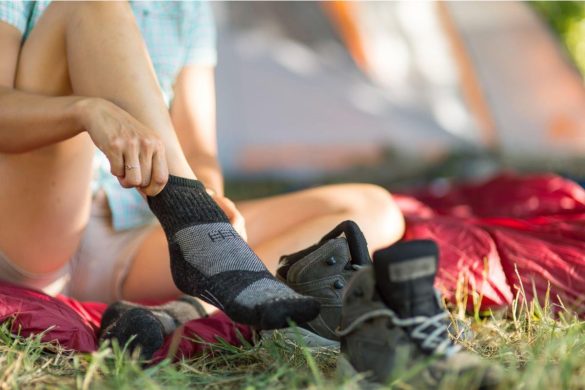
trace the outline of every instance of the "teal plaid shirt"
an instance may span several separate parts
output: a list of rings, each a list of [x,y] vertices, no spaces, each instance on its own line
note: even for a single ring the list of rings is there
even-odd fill
[[[172,1],[132,2],[131,6],[147,46],[166,103],[170,107],[173,97],[173,85],[181,69],[185,66],[194,64],[214,66],[216,62],[216,32],[210,5],[205,1],[179,2]],[[92,188],[94,192],[101,189],[106,193],[112,214],[113,225],[116,230],[124,230],[150,224],[155,220],[145,201],[135,189],[123,189],[115,177],[110,174],[109,162],[101,152],[97,150],[94,162],[94,178]],[[39,20],[50,1],[31,2],[27,1],[0,1],[0,20],[15,26],[22,32],[24,41]]]

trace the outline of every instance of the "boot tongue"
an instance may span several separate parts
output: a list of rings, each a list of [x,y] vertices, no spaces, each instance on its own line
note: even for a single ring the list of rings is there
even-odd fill
[[[352,221],[348,220],[341,223],[328,233],[317,243],[307,248],[292,254],[282,256],[279,261],[279,266],[277,270],[277,277],[281,280],[286,281],[290,270],[294,265],[300,261],[305,259],[320,248],[333,242],[338,241],[339,237],[345,236],[344,240],[349,251],[350,256],[343,256],[351,259],[351,264],[361,266],[370,265],[371,261],[367,247],[367,243],[363,234],[357,224]]]
[[[402,318],[418,316],[432,316],[442,311],[433,286],[438,262],[438,249],[435,243],[429,240],[418,240],[399,243],[374,254],[374,261],[378,290],[386,304]]]
[[[295,253],[289,255],[285,255],[280,258],[279,262],[279,266],[276,273],[278,278],[283,281],[286,281],[288,277],[288,273],[292,266],[319,248],[322,245],[316,244],[307,248]]]

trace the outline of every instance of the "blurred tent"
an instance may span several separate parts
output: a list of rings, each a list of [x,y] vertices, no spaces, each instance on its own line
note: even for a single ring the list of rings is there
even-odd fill
[[[430,165],[452,152],[495,152],[515,158],[542,159],[579,157],[585,148],[585,90],[578,72],[572,67],[546,26],[525,3],[515,2],[223,2],[214,4],[219,28],[218,105],[218,123],[222,163],[228,176],[273,175],[290,178],[303,178],[335,172],[357,165],[382,164],[389,154],[398,154],[411,164]]]
[[[514,2],[498,2],[462,3],[448,4],[455,23],[459,30],[479,79],[493,117],[499,145],[503,154],[517,154],[543,158],[554,156],[581,156],[585,151],[585,91],[581,77],[549,30],[526,3]]]

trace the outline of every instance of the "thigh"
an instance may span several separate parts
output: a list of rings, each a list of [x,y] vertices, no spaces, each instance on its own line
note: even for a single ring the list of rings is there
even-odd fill
[[[240,202],[236,204],[246,221],[249,244],[253,247],[277,237],[296,226],[320,216],[345,212],[350,208],[359,208],[365,200],[362,189],[364,185],[358,184],[341,184],[324,186],[272,197]],[[320,239],[316,236],[315,240]]]
[[[140,242],[138,249],[129,266],[121,287],[121,297],[126,300],[137,302],[159,302],[175,299],[182,294],[175,284],[172,277],[170,266],[170,259],[167,240],[164,232],[161,226],[157,224]],[[218,309],[213,306],[203,301],[199,300],[207,312],[210,313]]]
[[[48,272],[61,267],[75,251],[88,218],[90,205],[90,186],[93,145],[87,135],[81,134],[75,138],[27,153],[17,154],[0,154],[0,175],[2,182],[0,189],[0,214],[2,218],[0,225],[0,249],[17,265],[25,270],[33,272]],[[67,60],[63,28],[63,15],[58,11],[59,4],[51,4],[42,16],[21,49],[16,75],[15,88],[29,92],[55,96],[71,94],[67,66]]]
[[[149,225],[118,231],[113,228],[111,212],[108,205],[105,193],[101,191],[94,196],[90,218],[79,246],[69,265],[70,271],[70,280],[67,291],[67,295],[82,301],[96,301],[111,303],[123,298],[123,286],[139,248],[155,227]],[[151,284],[145,280],[143,285],[147,291],[151,288],[156,288],[157,284]]]
[[[122,297],[127,300],[134,301],[155,301],[159,300],[172,299],[179,295],[180,291],[176,287],[172,278],[168,245],[164,231],[161,226],[157,224],[141,243],[134,257],[126,275],[122,288]]]

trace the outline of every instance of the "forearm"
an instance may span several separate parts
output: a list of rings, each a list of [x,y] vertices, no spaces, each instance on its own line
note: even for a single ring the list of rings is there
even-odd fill
[[[71,96],[59,97],[50,97],[26,93],[5,87],[0,87],[0,153],[21,153],[33,150],[71,138],[83,131],[83,113],[85,105],[89,103],[87,98]]]
[[[215,102],[214,71],[212,66],[188,66],[181,71],[175,84],[175,94],[171,111],[171,116],[180,145],[191,168],[203,183],[219,195],[223,196],[223,178],[217,158],[217,144],[215,114]]]

